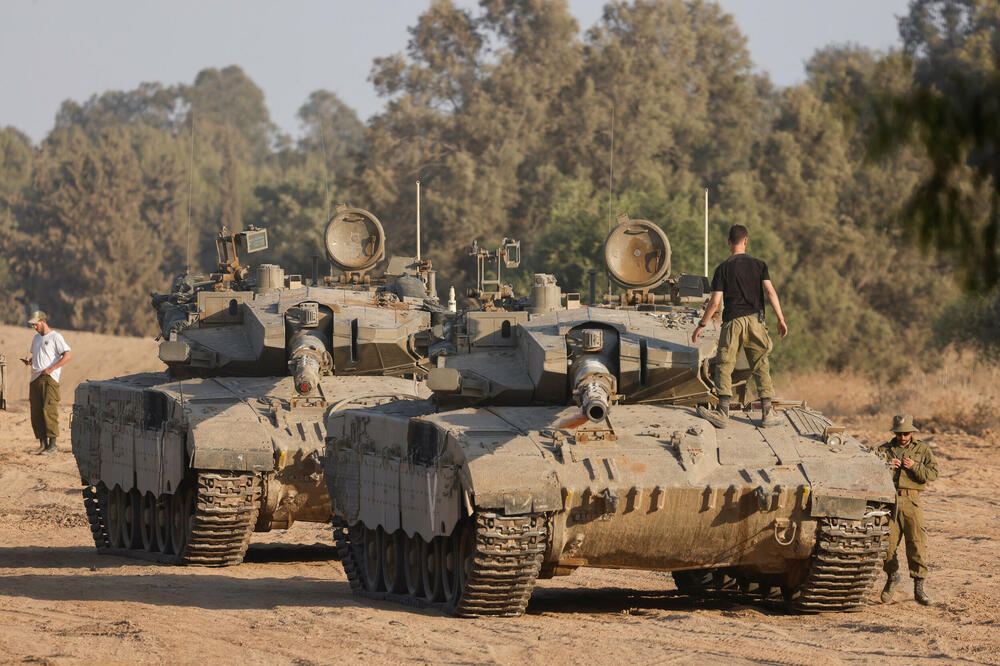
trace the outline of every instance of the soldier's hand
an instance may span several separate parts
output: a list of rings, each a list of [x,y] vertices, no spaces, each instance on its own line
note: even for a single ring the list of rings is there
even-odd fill
[[[899,459],[895,458],[891,458],[889,462],[891,466],[895,469],[899,469],[902,463],[903,462]]]
[[[788,327],[784,321],[779,321],[777,325],[777,330],[781,338],[785,338],[788,333]]]
[[[904,457],[902,464],[905,469],[910,469],[914,466],[915,462],[914,460],[908,457]]]

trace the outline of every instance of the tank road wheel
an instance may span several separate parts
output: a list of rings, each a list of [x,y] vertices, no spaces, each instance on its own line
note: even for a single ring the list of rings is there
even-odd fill
[[[671,573],[674,580],[676,588],[681,592],[689,596],[703,596],[708,593],[710,585],[712,584],[713,576],[711,571],[703,570],[689,570],[685,571],[675,571]]]
[[[109,493],[108,498],[108,508],[107,523],[110,545],[113,548],[123,548],[122,541],[124,514],[125,509],[124,502],[124,494],[119,486],[115,486]]]
[[[369,592],[376,592],[383,589],[383,578],[382,574],[384,533],[381,527],[374,529],[364,528],[363,546],[364,558],[362,569],[362,583],[365,590]]]
[[[442,582],[443,598],[448,609],[452,610],[457,606],[462,590],[462,577],[461,572],[462,568],[459,555],[459,545],[462,532],[462,522],[458,522],[451,536],[445,537],[438,537],[441,541]]]
[[[435,537],[428,541],[420,540],[420,559],[423,599],[429,602],[437,602],[443,600],[443,590],[442,586],[443,574],[441,551],[442,537]]]
[[[417,534],[412,537],[405,537],[403,541],[402,559],[404,579],[407,593],[414,598],[423,598],[422,555],[425,541]]]
[[[141,547],[140,525],[142,518],[142,498],[137,488],[134,488],[125,494],[125,504],[124,519],[122,523],[123,530],[122,535],[123,547],[130,549],[137,549]]]
[[[403,545],[406,539],[406,534],[402,530],[398,529],[392,533],[384,532],[382,546],[382,564],[383,580],[386,591],[390,593],[401,593],[405,591],[404,568]]]
[[[188,489],[183,486],[172,496],[170,505],[171,521],[170,533],[175,555],[181,556],[186,548],[190,527],[190,518],[192,510],[192,497]]]
[[[138,524],[143,548],[146,552],[154,552],[158,551],[158,546],[155,533],[156,499],[152,492],[148,492],[142,495],[140,505],[140,520]]]
[[[155,549],[159,552],[166,554],[172,553],[172,546],[170,542],[171,522],[170,505],[172,496],[169,494],[161,494],[155,499],[153,510],[153,529],[155,541]]]

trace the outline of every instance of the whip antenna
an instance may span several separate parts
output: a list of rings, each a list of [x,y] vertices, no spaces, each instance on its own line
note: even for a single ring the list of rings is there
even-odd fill
[[[194,111],[192,107],[191,114],[190,148],[189,169],[189,193],[187,223],[186,254],[186,268],[185,273],[190,275],[191,269],[191,231],[192,211],[193,189],[193,180],[195,128]]]
[[[608,231],[610,232],[612,225],[613,214],[612,210],[613,206],[613,166],[614,144],[614,122],[615,110],[612,104],[611,113],[610,144],[609,173],[609,194],[608,217]]]
[[[322,118],[320,118],[321,143],[323,155],[323,161],[322,159],[325,187],[325,220],[330,220],[330,212],[329,208],[330,204],[330,196],[329,179],[327,163],[327,150],[325,138],[325,127]]]
[[[709,232],[709,214],[708,210],[709,202],[709,189],[706,187],[704,191],[705,199],[704,230],[704,275],[708,278],[708,254]]]

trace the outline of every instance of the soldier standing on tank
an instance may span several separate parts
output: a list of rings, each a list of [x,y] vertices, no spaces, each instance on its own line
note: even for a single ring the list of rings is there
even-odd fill
[[[59,434],[58,425],[58,407],[60,399],[59,382],[62,368],[71,358],[70,348],[60,333],[48,326],[46,313],[36,310],[31,316],[28,323],[36,332],[31,344],[30,355],[20,360],[31,367],[31,377],[29,387],[29,398],[31,421],[34,433],[40,444],[37,454],[54,454],[57,450],[56,440]]]
[[[881,595],[881,601],[887,604],[892,602],[894,593],[899,581],[897,549],[902,537],[906,540],[906,553],[910,576],[914,581],[914,597],[921,605],[932,605],[933,601],[927,594],[924,583],[928,572],[926,556],[926,532],[920,496],[927,483],[934,481],[938,476],[937,464],[928,445],[913,438],[914,428],[912,415],[902,414],[894,417],[892,430],[895,434],[894,438],[878,447],[876,453],[889,464],[897,493],[895,510],[890,530],[889,545],[884,565],[887,580]]]
[[[779,334],[783,339],[788,332],[776,291],[771,282],[767,265],[761,260],[747,255],[748,231],[744,225],[732,225],[727,240],[731,256],[716,268],[711,285],[712,295],[706,310],[692,335],[692,342],[696,342],[701,332],[723,303],[723,321],[718,343],[716,384],[719,401],[717,410],[711,411],[699,406],[698,413],[719,429],[728,426],[732,387],[732,374],[740,348],[745,351],[762,405],[762,426],[780,425],[781,421],[772,411],[773,388],[769,368],[769,356],[772,346],[764,319],[764,298],[770,303],[777,317]]]

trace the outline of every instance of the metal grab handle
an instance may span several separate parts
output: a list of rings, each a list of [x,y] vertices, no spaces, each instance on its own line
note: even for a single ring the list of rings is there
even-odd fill
[[[792,521],[785,529],[791,528],[791,534],[787,539],[787,541],[783,541],[779,534],[779,529],[780,523],[776,520],[774,523],[774,538],[778,544],[784,547],[790,546],[794,542],[799,524]]]

